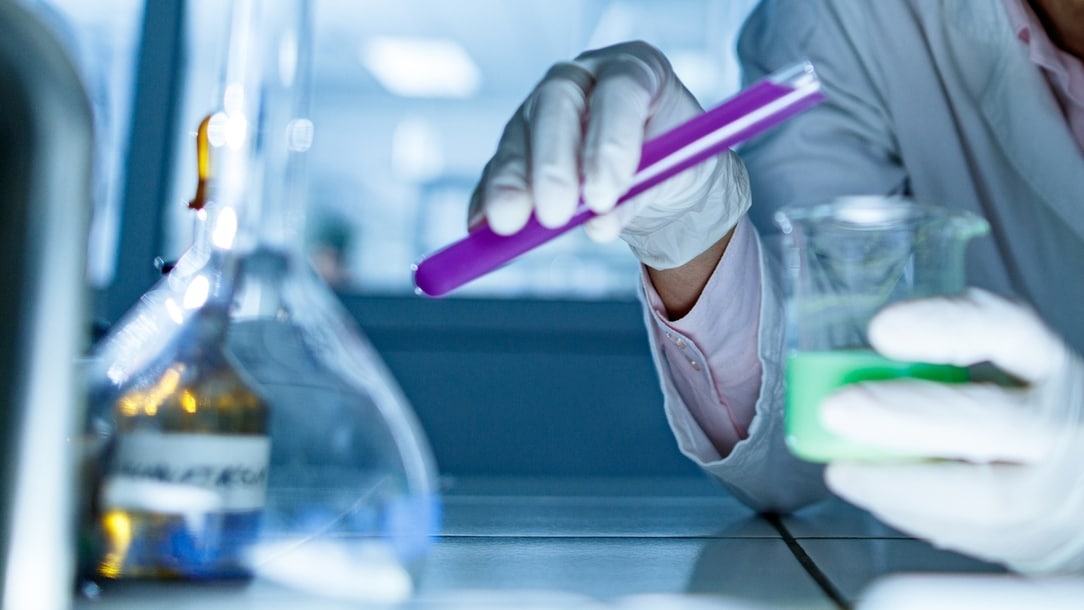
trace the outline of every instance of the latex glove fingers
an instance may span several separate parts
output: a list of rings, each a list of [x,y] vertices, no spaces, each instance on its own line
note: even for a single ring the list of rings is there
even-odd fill
[[[663,85],[673,86],[676,80],[668,63],[659,52],[643,43],[628,43],[582,54],[575,60],[596,76],[597,82],[589,101],[589,120],[586,125],[582,155],[583,193],[584,203],[595,212],[604,213],[612,209],[618,199],[629,187],[640,160],[640,153],[645,140],[702,111],[691,99],[684,111],[673,116],[653,117],[659,98],[685,91],[667,91]]]
[[[822,404],[820,416],[823,425],[832,432],[853,441],[882,448],[896,454],[924,457],[966,460],[976,462],[1006,461],[1020,463],[1037,463],[1046,457],[1051,447],[1052,432],[1030,405],[1031,392],[1023,388],[1009,388],[988,384],[948,384],[915,379],[852,384],[830,395]]]
[[[505,127],[496,152],[484,169],[482,177],[472,193],[468,214],[468,229],[474,229],[486,222],[496,234],[509,235],[521,229],[527,222],[533,210],[527,171],[527,135],[526,126],[514,117]]]
[[[1051,438],[1056,438],[1051,430],[1077,427],[1084,418],[1084,362],[1029,308],[974,287],[961,296],[930,298],[895,304],[880,312],[870,323],[869,336],[872,346],[884,355],[895,359],[965,365],[988,362],[1027,384],[1026,400],[1031,413],[1048,427]]]
[[[613,205],[631,182],[639,157],[627,165],[617,165],[623,158],[617,151],[629,150],[630,142],[622,139],[637,132],[632,126],[642,116],[618,111],[631,109],[630,92],[654,88],[659,94],[652,98],[637,150],[642,146],[642,141],[660,134],[700,113],[701,107],[678,80],[662,55],[641,43],[632,43],[582,55],[576,60],[598,72],[598,84],[590,100],[590,115],[599,119],[589,122],[584,145],[584,201],[591,209],[604,214],[589,221],[585,226],[586,234],[595,241],[608,242],[619,236],[625,240],[642,263],[657,269],[668,269],[684,264],[705,250],[725,235],[749,207],[750,199],[747,174],[739,157],[730,151],[691,168],[613,209]],[[615,60],[614,52],[618,48],[624,53],[622,61]]]
[[[522,107],[522,118],[526,123],[529,138],[528,157],[528,173],[531,199],[535,202],[535,213],[541,225],[548,227],[557,227],[567,223],[574,213],[580,199],[580,153],[583,143],[581,126],[588,111],[588,97],[596,83],[594,77],[575,63],[561,63],[552,67]],[[637,99],[636,92],[629,92],[630,99]],[[643,92],[639,92],[640,99],[647,95]]]
[[[960,297],[930,298],[894,305],[879,313],[871,323],[869,335],[873,348],[894,359],[966,365],[987,361],[1028,383],[1023,387],[902,381],[870,383],[844,389],[826,400],[823,418],[830,429],[856,440],[904,450],[913,455],[951,458],[985,463],[947,462],[908,464],[831,464],[825,477],[832,490],[902,530],[942,546],[1006,564],[1021,571],[1048,571],[1084,568],[1084,532],[1079,525],[1084,503],[1084,436],[1080,427],[1084,400],[1084,363],[1029,309],[975,288]]]
[[[700,107],[677,79],[664,56],[647,43],[626,43],[584,53],[571,62],[558,63],[548,71],[510,120],[473,196],[469,220],[472,227],[484,218],[501,235],[519,231],[534,211],[540,223],[551,228],[567,223],[579,204],[581,189],[586,206],[602,213],[612,208],[618,197],[627,190],[638,165],[643,141],[701,113]]]
[[[1029,382],[1041,381],[1062,370],[1068,357],[1064,345],[1031,310],[982,290],[971,288],[963,295],[955,297],[936,297],[895,304],[884,309],[871,321],[868,334],[872,346],[885,356],[901,360],[955,364],[963,366],[988,361],[1009,373]]]
[[[624,229],[632,220],[642,207],[635,202],[637,198],[633,198],[603,215],[593,217],[583,224],[583,228],[587,236],[594,241],[600,243],[610,243],[619,237]]]
[[[906,464],[871,464],[833,463],[826,469],[825,478],[830,489],[847,500],[870,511],[885,523],[910,535],[924,539],[937,546],[1002,563],[1023,571],[1046,569],[1057,548],[1065,544],[1067,532],[1045,522],[1051,518],[1048,496],[1034,492],[1034,476],[1028,467],[1008,464],[969,464],[957,462]]]
[[[494,155],[487,164],[472,196],[468,219],[469,226],[474,227],[485,220],[496,233],[506,235],[515,233],[525,225],[539,201],[537,214],[539,221],[548,227],[566,223],[579,203],[579,159],[587,97],[594,84],[594,77],[582,67],[570,62],[563,62],[553,66],[505,126]]]

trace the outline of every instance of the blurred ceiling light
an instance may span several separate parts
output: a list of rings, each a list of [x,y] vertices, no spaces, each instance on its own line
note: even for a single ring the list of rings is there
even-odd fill
[[[363,64],[388,91],[403,97],[437,97],[466,98],[474,95],[481,83],[481,72],[464,48],[454,40],[438,38],[374,37],[364,42],[360,49],[360,59]]]
[[[392,141],[392,159],[393,167],[397,175],[405,179],[417,182],[422,182],[436,178],[444,171],[443,143],[440,135],[429,121],[422,118],[406,118],[398,123],[394,131]]]

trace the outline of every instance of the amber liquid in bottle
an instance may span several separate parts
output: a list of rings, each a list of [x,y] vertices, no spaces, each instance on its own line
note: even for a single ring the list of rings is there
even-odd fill
[[[224,315],[201,311],[193,322],[197,329],[182,338],[174,360],[160,367],[160,372],[124,390],[114,404],[116,433],[98,495],[101,549],[96,572],[104,578],[231,579],[248,577],[244,556],[257,536],[261,510],[265,499],[269,450],[267,406],[222,352],[220,341],[226,323]],[[223,327],[211,331],[200,326]]]

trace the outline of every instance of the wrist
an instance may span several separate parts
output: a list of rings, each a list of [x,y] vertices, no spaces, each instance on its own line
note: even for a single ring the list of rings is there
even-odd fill
[[[689,313],[698,300],[708,282],[722,258],[735,230],[731,229],[721,238],[683,265],[667,269],[657,269],[645,264],[648,276],[655,290],[666,309],[668,319],[672,321],[680,319]]]

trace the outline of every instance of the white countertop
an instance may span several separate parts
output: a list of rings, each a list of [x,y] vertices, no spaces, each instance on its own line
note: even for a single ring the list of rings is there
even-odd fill
[[[705,477],[628,479],[542,478],[445,479],[444,524],[422,569],[419,588],[405,608],[779,608],[832,609],[852,607],[875,578],[896,573],[998,574],[1000,568],[938,549],[887,528],[867,514],[835,499],[778,520],[754,514]],[[77,600],[79,610],[131,609],[358,608],[357,604],[316,597],[258,580],[242,585],[129,584],[105,587],[98,598]]]

